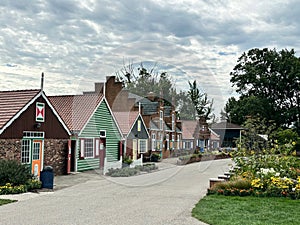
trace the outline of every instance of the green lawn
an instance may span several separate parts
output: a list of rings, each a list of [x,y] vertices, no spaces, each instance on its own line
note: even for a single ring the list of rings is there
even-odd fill
[[[299,211],[300,207],[300,200],[294,200],[282,198],[252,197],[238,197],[218,195],[209,195],[200,200],[192,211],[192,216],[206,223],[213,225],[238,225],[242,224],[253,225],[283,225],[296,225],[300,224],[300,215]]]
[[[0,199],[0,206],[6,204],[14,202],[16,202],[16,200],[2,199]]]

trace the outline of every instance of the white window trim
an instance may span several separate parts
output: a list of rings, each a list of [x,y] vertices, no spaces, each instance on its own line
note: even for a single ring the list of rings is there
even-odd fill
[[[95,158],[95,139],[93,138],[84,138],[80,139],[80,154],[81,158],[88,159]],[[85,141],[87,140],[92,140],[92,148],[93,152],[92,150],[93,155],[91,156],[86,156],[85,153]]]
[[[138,142],[138,152],[141,153],[146,153],[148,148],[148,140],[146,139],[139,139]],[[145,147],[144,151],[141,150],[141,142],[145,142]]]
[[[30,164],[31,162],[31,139],[22,139],[21,152],[21,163],[24,164]],[[23,142],[23,141],[27,141],[29,142],[28,145],[25,146],[28,146],[29,149],[28,150],[29,153],[28,158],[28,163],[26,159],[26,162],[23,162],[23,156],[22,158],[23,149],[23,145],[24,147]]]

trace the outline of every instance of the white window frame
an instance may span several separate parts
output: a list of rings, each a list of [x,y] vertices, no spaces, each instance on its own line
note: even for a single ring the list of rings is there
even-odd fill
[[[106,130],[100,130],[99,133],[100,138],[106,138]],[[104,135],[101,134],[105,133],[104,134]]]
[[[44,138],[44,132],[27,131],[23,131],[23,138],[36,138],[34,139],[39,138]]]
[[[29,139],[22,139],[21,154],[21,163],[24,164],[28,164],[32,161],[30,160],[31,158],[31,140]]]
[[[156,140],[156,133],[152,133],[151,135],[152,139],[151,141],[152,145],[153,146],[151,146],[153,151],[155,151],[157,147]]]
[[[83,138],[85,139],[81,139],[81,143],[80,156],[83,158],[94,158],[95,156],[94,148],[95,142],[96,141],[92,138]],[[88,145],[88,144],[92,144],[93,145]],[[91,143],[86,143],[89,142]],[[88,148],[90,149],[87,149]]]
[[[140,132],[141,132],[141,126],[142,128],[141,124],[141,120],[140,119],[136,122],[138,122],[137,125],[137,131]]]
[[[160,119],[159,117],[160,123],[160,130],[163,130],[163,112],[164,111],[160,110]]]
[[[172,131],[175,131],[175,114],[172,114]]]
[[[146,153],[148,148],[148,140],[146,139],[139,139],[138,142],[138,149],[139,153]]]
[[[169,134],[166,134],[166,143],[167,147],[166,145],[167,148],[165,149],[169,150],[170,149],[170,145]]]

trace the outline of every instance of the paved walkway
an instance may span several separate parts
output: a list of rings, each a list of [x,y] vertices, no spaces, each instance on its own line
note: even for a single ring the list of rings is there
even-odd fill
[[[73,174],[66,176],[59,176],[55,177],[55,185],[53,191],[34,193],[28,193],[6,197],[19,200],[18,202],[5,205],[0,207],[1,224],[95,224],[122,224],[126,225],[145,224],[205,224],[191,217],[191,210],[201,197],[203,197],[206,193],[209,178],[216,176],[228,170],[228,164],[232,161],[228,160],[223,160],[209,161],[191,164],[186,166],[176,166],[174,161],[171,159],[156,164],[159,166],[159,171],[142,175],[124,178],[116,178],[101,176],[95,171]]]

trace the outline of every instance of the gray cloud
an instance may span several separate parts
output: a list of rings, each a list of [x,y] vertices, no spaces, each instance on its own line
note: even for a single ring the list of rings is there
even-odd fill
[[[300,32],[298,17],[300,10],[296,0],[282,1],[278,0],[270,1],[231,1],[227,0],[193,1],[184,1],[180,2],[152,0],[141,1],[137,0],[115,1],[103,0],[99,1],[83,0],[14,1],[4,0],[0,2],[0,43],[2,47],[0,51],[0,61],[1,77],[0,89],[35,88],[39,85],[40,72],[44,71],[48,82],[45,86],[47,92],[51,94],[59,91],[63,93],[84,91],[93,88],[93,83],[104,79],[108,75],[112,75],[122,68],[124,62],[131,62],[138,63],[145,61],[158,63],[160,69],[165,70],[172,75],[176,85],[188,88],[186,79],[196,79],[203,89],[218,102],[218,109],[233,92],[229,79],[229,74],[241,53],[255,47],[286,48],[293,48],[298,52],[300,44],[299,36]]]

